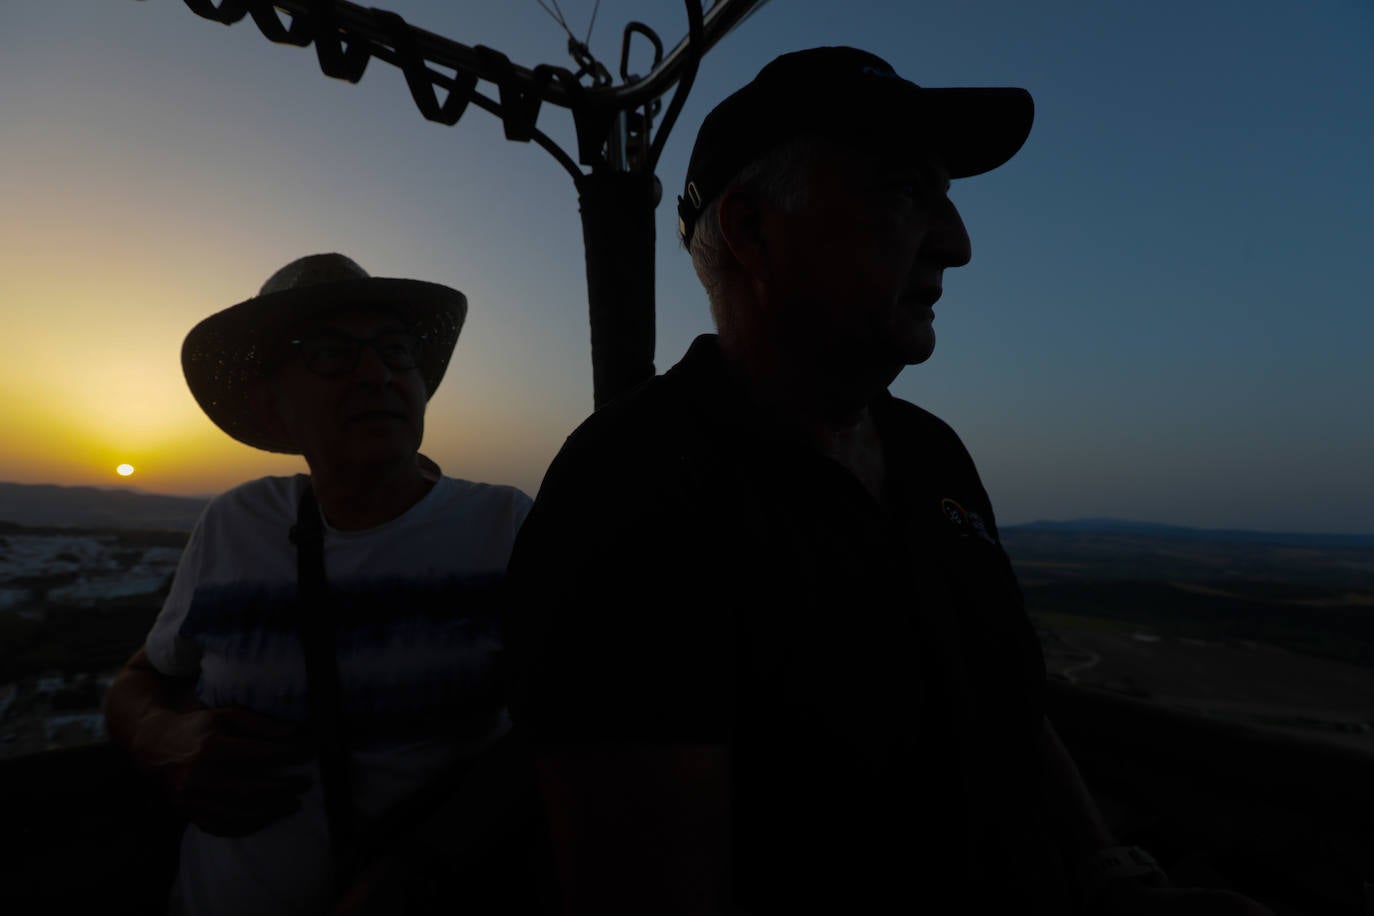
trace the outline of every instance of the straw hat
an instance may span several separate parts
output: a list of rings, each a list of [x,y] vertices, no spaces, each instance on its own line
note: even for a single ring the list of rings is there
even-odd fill
[[[293,443],[273,434],[254,393],[274,354],[280,353],[282,332],[303,320],[348,308],[381,308],[399,314],[424,341],[419,369],[430,397],[442,380],[467,312],[465,295],[441,284],[398,278],[372,277],[351,259],[336,253],[310,255],[294,261],[274,273],[261,288],[259,295],[205,318],[190,331],[183,344],[181,357],[184,376],[200,407],[213,422],[233,438],[264,451],[299,454]]]

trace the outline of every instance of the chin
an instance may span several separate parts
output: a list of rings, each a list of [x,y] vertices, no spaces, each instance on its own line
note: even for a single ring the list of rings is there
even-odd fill
[[[932,330],[928,335],[924,335],[920,338],[909,342],[907,346],[903,348],[903,364],[909,366],[922,364],[931,357],[935,348],[935,338]]]
[[[887,329],[886,336],[888,352],[904,366],[918,365],[929,359],[935,348],[936,336],[932,321],[926,316],[902,315],[900,320],[895,322]]]
[[[388,441],[374,441],[354,442],[348,451],[353,461],[363,465],[377,465],[390,463],[413,457],[418,450],[418,443],[408,436],[404,440],[396,439]]]

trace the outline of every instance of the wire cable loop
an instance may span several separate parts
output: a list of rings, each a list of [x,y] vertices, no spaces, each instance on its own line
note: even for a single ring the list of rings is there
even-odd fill
[[[335,12],[336,0],[314,0],[312,7],[317,26],[315,47],[320,68],[325,75],[353,83],[359,82],[373,54],[373,45],[365,36],[355,35],[348,36],[345,44],[346,30],[339,25]]]
[[[202,17],[226,25],[231,25],[239,21],[247,14],[248,10],[243,0],[223,0],[217,5],[211,0],[185,0],[186,5],[196,14]]]
[[[288,13],[290,20],[288,24],[283,23],[275,5],[269,0],[247,0],[250,14],[260,31],[269,41],[300,47],[307,47],[314,39],[314,18],[309,11],[292,11]]]
[[[478,81],[476,74],[458,70],[452,78],[447,96],[441,104],[439,100],[434,81],[435,74],[429,67],[419,48],[411,27],[399,14],[389,11],[374,9],[373,15],[394,49],[398,59],[398,63],[414,101],[423,116],[428,120],[448,126],[456,124],[468,107]]]

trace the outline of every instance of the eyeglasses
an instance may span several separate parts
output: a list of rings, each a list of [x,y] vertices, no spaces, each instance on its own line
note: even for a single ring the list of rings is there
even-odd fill
[[[340,334],[323,334],[289,341],[290,345],[301,353],[305,367],[318,375],[332,378],[347,375],[356,370],[364,347],[370,347],[388,368],[394,371],[404,371],[417,368],[419,364],[424,338],[406,331],[384,331],[371,338],[362,339]]]

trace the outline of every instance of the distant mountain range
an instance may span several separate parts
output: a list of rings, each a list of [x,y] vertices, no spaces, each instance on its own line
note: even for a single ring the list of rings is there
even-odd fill
[[[129,488],[109,489],[95,487],[21,484],[0,482],[0,521],[28,527],[47,527],[189,531],[198,519],[210,497],[183,497],[148,493]],[[1266,532],[1224,529],[1203,529],[1109,518],[1090,518],[1064,521],[1038,521],[1025,524],[1001,526],[1005,534],[1112,535],[1198,542],[1202,541],[1261,544],[1285,544],[1319,549],[1374,548],[1374,534],[1323,534]]]
[[[189,531],[195,524],[208,501],[208,497],[186,497],[152,494],[132,490],[9,483],[0,482],[0,521],[28,527],[55,527],[60,528]]]

